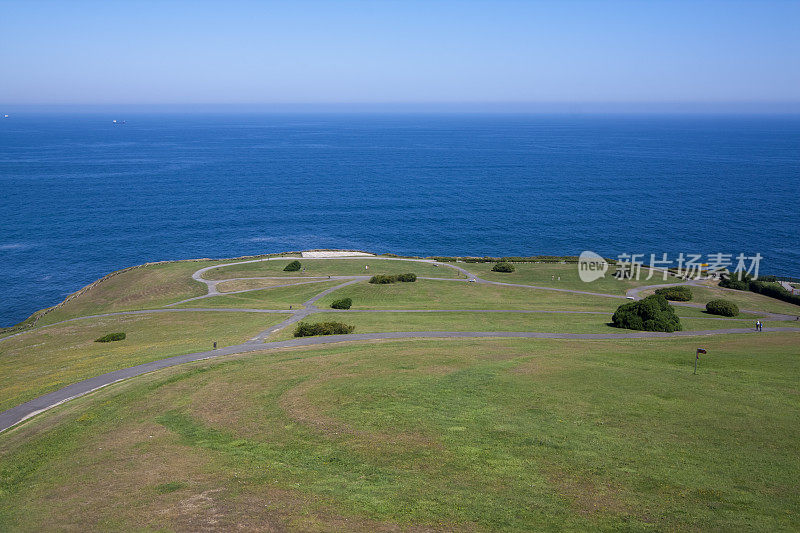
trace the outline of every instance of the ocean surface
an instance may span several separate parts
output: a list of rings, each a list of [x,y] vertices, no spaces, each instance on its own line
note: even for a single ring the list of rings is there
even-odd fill
[[[154,260],[233,256],[315,248],[343,248],[417,255],[566,255],[591,250],[612,258],[624,253],[663,254],[761,253],[760,273],[800,276],[800,116],[593,116],[543,115],[141,114],[18,114],[0,120],[0,311],[0,325],[11,325],[113,270]]]

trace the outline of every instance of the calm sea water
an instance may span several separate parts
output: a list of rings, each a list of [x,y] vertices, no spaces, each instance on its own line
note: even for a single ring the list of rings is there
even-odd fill
[[[0,273],[4,289],[0,302],[0,325],[11,325],[110,271],[147,261],[199,257],[220,257],[314,248],[350,248],[418,255],[488,254],[492,255],[577,254],[586,248],[610,257],[623,253],[762,253],[761,272],[799,276],[800,117],[665,116],[309,115],[137,115],[123,116],[64,114],[60,115],[16,115],[0,121]],[[113,118],[128,121],[114,126]]]

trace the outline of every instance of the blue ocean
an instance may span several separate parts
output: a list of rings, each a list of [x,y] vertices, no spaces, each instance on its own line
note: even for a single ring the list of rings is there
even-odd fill
[[[679,116],[383,114],[142,114],[118,115],[67,113],[62,114],[16,114],[0,120],[0,274],[5,286],[0,305],[0,325],[11,325],[111,271],[148,261],[203,257],[223,257],[314,248],[342,248],[415,255],[569,255],[591,250],[612,258],[624,253],[761,254],[760,273],[800,276],[800,116]]]

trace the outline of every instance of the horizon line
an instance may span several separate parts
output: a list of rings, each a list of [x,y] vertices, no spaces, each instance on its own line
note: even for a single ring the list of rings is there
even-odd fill
[[[663,101],[641,102],[481,102],[303,102],[223,103],[206,102],[182,103],[0,103],[0,113],[18,112],[69,111],[105,112],[122,111],[171,110],[185,112],[210,112],[235,110],[257,112],[396,112],[405,113],[423,112],[460,113],[518,113],[601,114],[609,113],[638,114],[800,114],[800,101],[794,102],[735,101],[727,102],[673,102]]]

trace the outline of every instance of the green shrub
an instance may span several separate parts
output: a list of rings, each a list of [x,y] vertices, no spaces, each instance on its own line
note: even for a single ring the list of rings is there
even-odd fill
[[[750,291],[797,305],[800,305],[800,295],[795,295],[777,283],[775,282],[770,282],[760,278],[761,279],[749,281],[749,289]]]
[[[286,266],[283,270],[288,272],[299,271],[301,268],[301,264],[299,261],[295,260],[286,265]]]
[[[331,303],[330,307],[334,309],[349,309],[352,304],[352,299],[348,297],[336,300]]]
[[[496,263],[491,270],[495,272],[500,272],[509,273],[515,271],[515,266],[510,263],[506,261]]]
[[[378,284],[389,284],[397,282],[415,282],[417,278],[416,274],[412,273],[407,273],[405,274],[391,275],[381,274],[375,275],[370,278],[369,283]]]
[[[674,309],[662,295],[651,295],[641,300],[624,304],[619,307],[612,317],[612,322],[615,327],[637,330],[669,332],[680,331],[682,327],[678,317],[674,314]]]
[[[733,273],[727,273],[722,275],[719,284],[720,287],[733,289],[746,291],[749,290],[749,285],[751,280],[751,276],[744,272],[737,272]]]
[[[675,286],[677,287],[661,288],[656,290],[655,293],[664,296],[667,300],[676,301],[690,301],[693,296],[689,287],[683,286]]]
[[[370,278],[369,283],[376,284],[389,284],[397,282],[397,276],[380,274],[379,275],[375,275]]]
[[[323,335],[328,335],[349,334],[354,330],[354,326],[345,324],[340,322],[328,322],[312,323],[300,322],[297,326],[294,332],[294,337],[301,337]]]
[[[122,332],[112,333],[103,336],[95,340],[95,342],[107,342],[120,341],[126,339],[126,333]]]
[[[739,312],[738,306],[734,303],[730,301],[721,299],[710,300],[706,305],[706,312],[712,314],[730,317],[738,316]]]
[[[754,281],[747,273],[732,273],[724,274],[719,283],[720,287],[749,291],[797,305],[800,305],[800,295],[795,295],[778,284],[776,276],[764,276]]]

